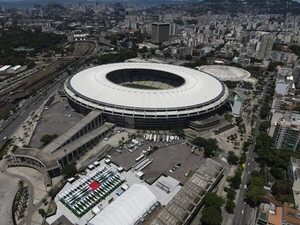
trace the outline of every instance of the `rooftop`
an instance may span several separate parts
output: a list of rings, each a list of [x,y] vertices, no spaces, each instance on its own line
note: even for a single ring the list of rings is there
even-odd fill
[[[70,79],[69,86],[66,90],[67,94],[77,100],[86,103],[88,101],[106,105],[106,107],[122,107],[127,108],[156,109],[182,108],[194,106],[204,106],[209,104],[213,104],[228,94],[224,85],[212,76],[202,72],[183,67],[164,64],[150,63],[115,63],[94,67],[83,71],[77,74]],[[147,70],[159,75],[168,74],[184,79],[184,83],[177,87],[169,89],[156,89],[131,88],[120,85],[110,81],[106,76],[110,73],[123,70]],[[119,76],[123,78],[127,73],[123,73]],[[134,76],[138,77],[143,74],[137,74]]]
[[[56,157],[49,154],[40,150],[41,149],[29,148],[18,148],[14,153],[14,155],[22,155],[32,157],[39,160],[44,164],[46,168],[52,168],[57,166],[57,159]]]
[[[94,110],[92,111],[81,119],[76,125],[72,127],[66,132],[61,135],[55,139],[44,148],[43,147],[43,151],[50,153],[52,153],[57,149],[63,145],[63,144],[80,130],[90,122],[101,114],[102,113],[96,110]]]
[[[133,184],[127,191],[105,208],[97,215],[93,219],[88,222],[88,225],[131,225],[138,221],[143,215],[151,206],[155,204],[157,200],[155,196],[145,185],[141,184]]]
[[[198,69],[201,71],[211,75],[223,81],[240,81],[244,79],[248,78],[252,75],[249,72],[243,69],[236,67],[220,65],[210,65],[206,66],[202,66]]]

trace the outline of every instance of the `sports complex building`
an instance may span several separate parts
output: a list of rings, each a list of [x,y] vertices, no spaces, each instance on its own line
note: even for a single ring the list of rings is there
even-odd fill
[[[249,79],[251,75],[249,72],[241,68],[237,67],[221,65],[204,65],[206,66],[197,67],[199,71],[209,74],[213,76],[222,81],[226,81],[239,82]]]
[[[120,126],[134,128],[159,128],[184,127],[189,125],[190,121],[204,119],[217,114],[222,114],[227,106],[228,89],[222,82],[209,74],[199,71],[183,67],[164,64],[148,63],[117,63],[98,66],[80,72],[66,81],[64,88],[66,94],[72,107],[81,113],[85,114],[96,109],[101,111],[106,120]]]

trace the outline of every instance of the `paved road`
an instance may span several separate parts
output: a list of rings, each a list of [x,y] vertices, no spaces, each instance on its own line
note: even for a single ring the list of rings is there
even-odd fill
[[[9,138],[15,133],[17,129],[28,116],[39,107],[56,91],[62,86],[68,75],[61,75],[51,84],[47,85],[41,89],[35,95],[30,97],[24,101],[23,105],[12,115],[5,121],[0,121],[0,150]],[[22,178],[17,175],[9,174],[4,174],[0,172],[0,217],[1,215],[0,225],[8,225],[12,224],[12,212],[11,212],[13,200],[17,191],[18,184],[16,177],[23,179],[27,184],[29,188],[30,197],[27,216],[20,223],[20,225],[25,224],[30,225],[32,217],[33,212],[43,203],[41,202],[33,206],[34,191],[32,183],[30,181],[23,177]],[[96,43],[94,51],[93,50],[92,54],[96,53],[98,47]],[[2,176],[6,178],[7,182],[2,177]],[[87,55],[86,58],[90,56],[91,55]],[[84,60],[85,58],[80,59]]]
[[[251,217],[253,209],[247,204],[246,205],[244,201],[247,188],[245,188],[245,185],[247,185],[249,181],[251,172],[257,170],[258,166],[258,165],[255,161],[256,153],[254,152],[255,148],[255,139],[259,132],[260,118],[260,113],[262,105],[261,103],[257,111],[257,115],[258,117],[255,128],[255,137],[253,142],[251,146],[250,146],[247,154],[246,165],[244,172],[244,175],[242,179],[240,191],[238,193],[236,208],[233,220],[233,225],[246,225],[251,224],[254,222]],[[268,87],[271,82],[268,78],[267,84],[264,88],[262,95],[262,102],[264,102],[266,96],[266,92]]]
[[[18,179],[9,177],[5,174],[0,172],[0,221],[0,225],[13,225],[12,216],[12,206],[14,198],[17,192],[18,186]]]
[[[3,147],[7,139],[11,137],[15,132],[16,130],[27,117],[29,116],[30,112],[35,110],[48,98],[61,86],[67,77],[67,75],[61,75],[59,80],[57,80],[51,84],[48,85],[43,88],[36,94],[25,100],[23,105],[17,110],[17,112],[10,116],[6,121],[2,121],[0,124],[0,149]],[[96,42],[95,45],[95,49],[90,54],[85,56],[85,58],[80,59],[79,63],[84,60],[84,59],[89,57],[97,52],[98,46]]]
[[[62,78],[58,81],[56,81],[48,86],[47,89],[41,92],[36,94],[35,96],[31,96],[30,98],[26,99],[23,105],[17,112],[10,116],[7,120],[2,123],[2,127],[3,129],[0,133],[0,148],[2,148],[5,143],[5,139],[7,139],[11,137],[22,123],[29,115],[31,111],[34,111],[43,104],[43,102],[47,99],[62,85],[66,77],[67,76],[62,76]]]

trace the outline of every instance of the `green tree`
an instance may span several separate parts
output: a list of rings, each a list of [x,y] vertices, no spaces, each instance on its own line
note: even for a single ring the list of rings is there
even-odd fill
[[[217,208],[221,208],[224,203],[224,199],[216,194],[211,192],[210,192],[206,194],[204,198],[204,203],[207,207],[212,206],[216,207]]]
[[[285,177],[285,173],[283,169],[279,167],[272,167],[271,169],[270,167],[270,172],[273,177],[278,180],[283,180]]]
[[[230,165],[237,165],[239,161],[239,159],[235,154],[233,151],[229,151],[228,154],[227,160]]]
[[[204,149],[204,156],[206,157],[210,157],[215,156],[216,152],[220,149],[219,148],[217,144],[217,140],[215,139],[205,139],[200,137],[196,137],[198,138],[193,139],[192,144],[193,144],[199,147],[203,147]]]
[[[248,187],[248,192],[247,190],[246,196],[248,203],[253,206],[256,206],[261,203],[263,196],[267,193],[264,191],[264,187],[266,180],[266,176],[264,172],[263,171],[257,172],[259,171],[254,171],[253,173],[252,171],[251,177],[249,182],[250,184]]]
[[[74,163],[72,163],[66,166],[62,169],[62,174],[64,175],[65,179],[75,176],[77,173],[78,172],[76,168],[76,164]]]
[[[259,127],[259,130],[262,131],[267,132],[267,131],[270,126],[270,122],[268,121],[265,121],[261,122],[261,123]]]
[[[43,217],[46,217],[46,213],[44,209],[40,209],[38,210],[39,214]]]
[[[229,200],[226,202],[225,209],[228,213],[233,214],[234,212],[235,207],[235,203],[231,200]]]
[[[202,212],[201,223],[204,225],[220,225],[222,222],[222,216],[221,211],[220,209],[213,206],[211,206],[203,208]]]
[[[43,135],[40,140],[43,144],[44,145],[46,145],[53,141],[57,136],[57,134],[49,135],[51,134],[45,134],[47,135]]]
[[[235,173],[235,175],[234,176],[229,178],[228,180],[230,184],[230,187],[236,190],[237,189],[239,189],[241,182],[241,177],[242,173],[241,169],[238,169]]]
[[[227,195],[226,196],[228,200],[232,200],[233,201],[235,199],[236,195],[236,191],[234,189],[230,188],[228,189],[227,190]]]
[[[246,196],[249,204],[253,206],[256,206],[260,204],[262,200],[262,197],[266,194],[262,186],[259,186],[252,184],[249,185],[249,191],[248,189],[247,194]]]
[[[153,146],[153,151],[155,151],[159,149],[159,147],[157,146]]]
[[[284,179],[280,180],[276,180],[273,185],[272,188],[272,193],[275,197],[276,195],[276,199],[282,202],[289,202],[293,203],[293,193],[292,189],[293,183],[291,180],[287,179]]]
[[[291,49],[295,55],[296,54],[298,56],[300,56],[300,46],[296,45],[292,45],[288,47],[290,48],[288,49]]]
[[[141,53],[145,53],[148,52],[148,49],[145,45],[143,48],[139,49],[140,54]]]
[[[270,62],[267,69],[269,71],[275,71],[278,65],[279,66],[284,64],[281,62]]]
[[[239,126],[243,121],[244,120],[240,117],[236,117],[236,122]]]
[[[185,59],[189,61],[192,60],[192,55],[186,55]]]

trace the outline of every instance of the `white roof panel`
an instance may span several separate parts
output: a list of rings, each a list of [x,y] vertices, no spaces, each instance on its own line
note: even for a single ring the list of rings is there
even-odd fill
[[[133,225],[137,220],[143,216],[143,215],[157,200],[153,193],[144,185],[140,184],[133,184],[131,187],[109,205],[101,211],[101,212],[88,222],[88,225]]]
[[[243,69],[237,67],[220,65],[208,65],[206,66],[201,66],[199,69],[199,71],[201,71],[211,75],[223,81],[242,81],[242,80],[250,77],[250,73],[247,71]]]
[[[0,68],[0,72],[1,72],[5,71],[11,67],[11,65],[6,65]]]
[[[115,64],[109,64],[95,67],[82,71],[71,78],[70,84],[74,91],[87,98],[106,104],[117,106],[132,108],[155,109],[176,108],[187,107],[204,103],[212,100],[220,96],[224,88],[223,87],[219,80],[208,74],[195,70],[187,68],[165,64],[147,63],[117,63]],[[116,84],[108,80],[106,76],[110,72],[123,69],[145,69],[162,71],[178,75],[186,81],[182,85],[176,88],[161,90],[152,90],[138,89],[126,87]]]

